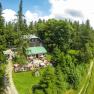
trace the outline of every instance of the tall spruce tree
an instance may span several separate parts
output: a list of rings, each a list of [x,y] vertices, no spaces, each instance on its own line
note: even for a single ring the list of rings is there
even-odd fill
[[[0,1],[0,17],[2,14],[2,5]]]
[[[0,94],[4,94],[2,93],[3,89],[3,80],[4,72],[2,68],[2,63],[3,63],[5,59],[3,55],[3,50],[4,50],[6,45],[5,41],[5,37],[4,26],[4,19],[2,15],[2,4],[0,2]]]
[[[0,32],[3,27],[4,25],[4,19],[2,15],[3,14],[2,11],[2,4],[0,2]]]
[[[4,19],[2,15],[3,14],[2,11],[2,4],[0,2],[0,52],[2,52],[2,51],[5,47],[5,36],[4,23]]]
[[[17,16],[17,25],[16,23],[17,27],[17,30],[15,31],[18,31],[18,37],[17,35],[18,39],[18,43],[20,48],[22,48],[22,45],[23,41],[22,37],[24,30],[24,20],[23,9],[22,4],[23,6],[23,2],[24,1],[20,0],[18,13]]]
[[[20,0],[19,8],[17,17],[18,19],[18,31],[22,32],[23,24],[24,23],[23,16],[24,18],[22,5],[23,4],[22,0]]]

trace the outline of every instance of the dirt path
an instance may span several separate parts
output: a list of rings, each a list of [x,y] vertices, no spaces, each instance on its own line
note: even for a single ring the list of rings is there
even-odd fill
[[[87,79],[90,79],[91,74],[94,62],[93,59],[90,64],[90,65],[87,75],[86,80],[87,82],[83,85],[78,94],[82,94],[83,90],[86,91],[86,90],[88,83],[89,80]]]
[[[5,88],[5,90],[6,94],[18,94],[18,93],[13,82],[12,75],[13,66],[12,68],[12,63],[9,59],[8,64],[5,71],[6,71],[7,79],[5,79],[6,90]]]

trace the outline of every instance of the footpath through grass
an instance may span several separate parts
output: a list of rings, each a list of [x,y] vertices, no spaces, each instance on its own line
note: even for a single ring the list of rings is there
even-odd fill
[[[77,94],[94,94],[94,93],[86,93],[90,83],[92,75],[91,73],[92,73],[94,65],[94,60],[92,60],[90,64],[90,65],[87,75],[81,88],[79,93]]]
[[[93,70],[92,68],[91,76],[89,80],[87,88],[85,94],[94,94],[94,64],[93,66]]]
[[[32,94],[32,86],[38,83],[40,80],[42,76],[41,76],[45,69],[41,69],[40,72],[40,76],[39,77],[35,77],[32,73],[31,71],[27,72],[25,72],[13,73],[13,77],[14,83],[19,93],[20,94]]]

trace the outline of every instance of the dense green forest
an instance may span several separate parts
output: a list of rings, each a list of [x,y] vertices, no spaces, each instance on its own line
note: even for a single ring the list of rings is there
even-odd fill
[[[49,68],[46,70],[43,76],[43,77],[38,84],[33,87],[33,93],[36,94],[64,94],[65,91],[71,89],[78,90],[80,86],[80,84],[83,78],[84,73],[88,71],[86,69],[86,65],[91,61],[89,60],[93,59],[94,53],[94,32],[92,28],[91,28],[88,20],[85,22],[87,23],[79,24],[79,22],[73,22],[66,20],[59,20],[51,19],[47,21],[43,21],[39,20],[33,27],[33,28],[37,28],[36,33],[43,41],[47,50],[48,50],[49,54],[51,54],[52,58],[51,59],[54,64],[54,70],[53,70]]]
[[[0,89],[2,89],[3,83],[4,69],[3,71],[2,65],[5,61],[5,58],[2,52],[8,48],[12,48],[23,49],[26,44],[26,42],[24,42],[21,36],[23,35],[30,34],[34,34],[41,38],[42,41],[48,52],[48,53],[51,57],[51,63],[53,63],[53,67],[48,67],[45,71],[42,77],[42,78],[38,84],[34,85],[32,89],[33,93],[34,94],[63,94],[67,91],[66,90],[74,89],[72,90],[78,90],[82,79],[83,79],[83,75],[87,72],[87,67],[90,62],[91,59],[93,59],[94,53],[94,31],[90,24],[88,19],[85,23],[80,24],[78,21],[73,22],[70,20],[58,20],[54,19],[44,20],[39,19],[39,21],[37,22],[31,22],[30,25],[27,25],[26,21],[23,16],[22,9],[22,0],[19,6],[19,10],[17,14],[17,18],[18,18],[16,22],[10,22],[6,23],[2,15],[2,6],[0,2]]]

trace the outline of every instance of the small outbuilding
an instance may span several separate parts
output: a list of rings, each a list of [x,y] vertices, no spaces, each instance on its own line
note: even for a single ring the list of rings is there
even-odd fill
[[[47,51],[43,45],[41,39],[38,37],[32,34],[30,35],[24,35],[23,38],[29,41],[30,45],[30,47],[26,48],[26,55],[28,56],[32,56],[39,57],[47,53]]]

